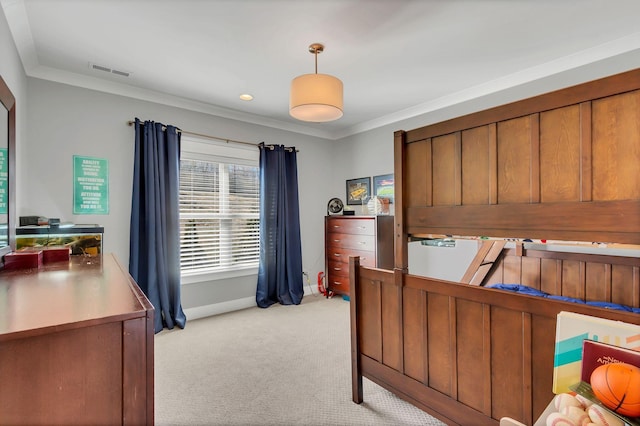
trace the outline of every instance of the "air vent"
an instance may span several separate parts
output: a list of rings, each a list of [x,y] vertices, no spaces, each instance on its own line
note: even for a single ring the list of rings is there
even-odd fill
[[[93,69],[107,72],[111,72],[111,69],[109,68],[94,64],[91,64],[91,66]]]
[[[113,69],[110,71],[114,74],[119,75],[126,77],[127,77],[131,74],[129,72],[121,71]]]
[[[109,73],[126,77],[129,77],[131,73],[130,72],[113,69],[108,67],[96,64],[90,62],[89,67],[94,70],[97,70]]]

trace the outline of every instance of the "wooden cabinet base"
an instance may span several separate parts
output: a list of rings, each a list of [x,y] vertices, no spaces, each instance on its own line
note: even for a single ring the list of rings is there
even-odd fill
[[[0,411],[0,424],[59,424],[72,425],[109,424],[138,425],[153,424],[154,397],[153,364],[153,308],[125,270],[110,255],[98,260],[73,259],[70,263],[33,271],[8,271],[0,273],[0,291],[4,298],[0,299]]]

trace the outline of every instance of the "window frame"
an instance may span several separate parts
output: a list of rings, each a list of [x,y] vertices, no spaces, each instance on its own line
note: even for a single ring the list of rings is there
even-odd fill
[[[181,142],[181,159],[202,161],[259,167],[259,151],[258,146],[243,145],[239,144],[230,145],[229,143],[203,139],[191,136],[182,135]],[[183,271],[181,266],[180,274],[181,276],[181,284],[190,284],[228,279],[238,277],[254,275],[258,275],[258,266],[256,262],[256,265],[244,266],[229,266],[216,271],[212,270],[196,271]],[[180,213],[180,220],[184,217]],[[259,212],[256,218],[259,221]]]

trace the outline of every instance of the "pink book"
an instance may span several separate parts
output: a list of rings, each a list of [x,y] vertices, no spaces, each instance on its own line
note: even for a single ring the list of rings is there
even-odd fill
[[[622,362],[640,367],[640,352],[635,350],[612,345],[591,340],[585,339],[583,343],[581,375],[581,380],[590,384],[590,377],[594,369],[602,365],[617,362]]]

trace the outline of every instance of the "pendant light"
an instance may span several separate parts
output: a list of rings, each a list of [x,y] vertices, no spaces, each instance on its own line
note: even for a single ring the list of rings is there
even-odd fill
[[[318,74],[317,69],[317,58],[319,53],[323,52],[324,46],[318,43],[314,43],[309,46],[309,52],[315,55],[315,73],[301,75],[293,79],[291,83],[290,98],[290,115],[299,120],[311,122],[326,122],[336,120],[343,116],[343,83],[338,78],[325,74]]]

